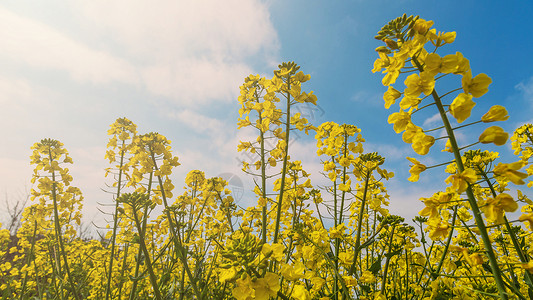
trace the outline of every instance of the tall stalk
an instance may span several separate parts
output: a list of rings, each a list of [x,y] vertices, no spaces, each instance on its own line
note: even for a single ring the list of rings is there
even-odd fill
[[[496,283],[499,293],[501,299],[508,299],[508,297],[502,277],[502,273],[499,267],[486,226],[482,217],[482,214],[478,206],[477,201],[474,195],[470,184],[469,183],[466,192],[470,206],[472,210],[476,225],[479,230],[489,261],[494,279]],[[455,133],[449,121],[445,110],[441,100],[434,88],[431,94],[437,107],[442,121],[445,127],[446,132],[450,142],[451,148],[453,152],[458,172],[463,172],[465,169],[462,160],[462,156],[455,137]],[[413,61],[420,72],[424,71],[421,65],[415,57],[413,57]]]
[[[111,247],[109,259],[109,262],[107,278],[105,299],[108,300],[110,296],[111,292],[111,284],[113,269],[114,255],[116,240],[117,227],[119,216],[118,218],[119,206],[119,202],[115,200],[115,209],[113,217],[114,221],[113,226],[113,232],[111,238]],[[122,181],[123,166],[125,153],[125,141],[123,140],[121,145],[119,170],[118,179],[117,185],[116,198],[119,198],[121,193]]]
[[[277,243],[278,239],[278,235],[280,226],[281,208],[285,189],[285,180],[286,176],[287,168],[289,144],[290,123],[291,117],[291,96],[290,92],[291,86],[291,74],[290,71],[287,75],[287,89],[285,97],[286,99],[286,111],[285,134],[285,145],[283,155],[283,163],[281,173],[281,181],[280,185],[279,198],[277,204],[277,208],[275,226],[274,234],[273,243]]]
[[[61,228],[59,221],[58,205],[57,200],[55,170],[51,170],[52,178],[52,194],[54,217],[55,235],[60,247],[60,256],[63,258],[65,270],[67,273],[68,280],[71,287],[71,291],[75,298],[79,300],[79,293],[74,283],[70,270],[65,249],[62,237]],[[49,155],[49,159],[52,164],[53,160],[52,154],[50,147],[48,151]],[[60,271],[60,276],[62,275]],[[63,280],[63,278],[60,279]]]
[[[171,232],[171,238],[174,244],[175,248],[175,252],[180,260],[189,278],[192,287],[194,292],[198,299],[201,299],[201,295],[200,291],[197,286],[197,278],[195,278],[190,270],[187,259],[187,252],[181,243],[180,238],[177,232],[176,224],[174,224],[173,218],[170,212],[171,210],[168,204],[166,196],[162,179],[160,175],[156,176],[158,180],[162,198],[165,209],[166,216],[169,223],[169,227]],[[159,171],[159,170],[153,149],[150,149],[150,156],[152,160],[155,171]]]

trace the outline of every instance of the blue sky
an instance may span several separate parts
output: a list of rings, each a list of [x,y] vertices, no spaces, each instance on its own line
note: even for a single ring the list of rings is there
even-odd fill
[[[530,17],[533,13],[533,3],[529,1],[448,1],[260,1],[216,0],[188,1],[88,1],[75,0],[37,3],[26,1],[3,1],[0,5],[0,37],[4,44],[0,49],[0,139],[0,192],[13,198],[30,187],[31,168],[29,158],[31,145],[43,138],[56,138],[64,143],[76,163],[70,168],[74,182],[85,194],[85,213],[88,219],[99,219],[96,203],[110,203],[111,198],[100,190],[105,187],[104,168],[109,166],[104,159],[108,127],[117,117],[127,117],[137,124],[141,133],[156,131],[169,137],[182,165],[175,170],[174,177],[178,195],[187,171],[195,169],[204,170],[209,177],[231,172],[242,179],[246,190],[253,187],[251,180],[239,171],[236,148],[238,141],[250,138],[250,133],[237,130],[238,90],[245,77],[250,74],[270,75],[280,62],[295,61],[312,77],[305,88],[317,94],[320,108],[311,118],[315,125],[328,121],[358,125],[367,141],[366,151],[378,151],[387,158],[385,167],[397,175],[388,184],[392,212],[411,218],[423,207],[418,199],[444,188],[442,169],[423,174],[418,184],[407,182],[409,164],[405,156],[415,157],[429,164],[442,161],[437,144],[427,157],[418,157],[385,120],[391,112],[383,108],[381,76],[370,71],[377,55],[374,49],[382,44],[372,38],[384,24],[406,12],[433,21],[438,31],[457,31],[457,41],[443,50],[445,54],[461,51],[469,60],[474,74],[487,73],[493,80],[490,91],[477,102],[472,119],[480,116],[496,103],[506,106],[512,119],[499,125],[510,132],[520,125],[533,120],[533,61]],[[294,158],[300,158],[316,183],[321,183],[320,166],[312,138],[301,137],[294,146]],[[475,140],[484,127],[473,127],[460,132],[464,141]],[[514,161],[507,145],[499,148],[505,162]]]

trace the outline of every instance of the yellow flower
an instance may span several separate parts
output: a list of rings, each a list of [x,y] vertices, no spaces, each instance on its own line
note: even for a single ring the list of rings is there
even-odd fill
[[[288,264],[283,264],[280,271],[281,275],[285,277],[286,279],[290,281],[294,281],[304,277],[305,267],[302,262],[298,261],[294,266],[292,266]]]
[[[465,254],[465,258],[469,264],[473,266],[478,265],[484,264],[483,263],[483,257],[478,253],[472,253],[474,254],[466,255]]]
[[[413,30],[423,35],[433,26],[434,22],[432,21],[427,21],[423,19],[417,19],[413,27]]]
[[[533,230],[533,213],[527,213],[529,214],[524,214],[519,217],[519,221],[524,222],[528,222],[530,230]]]
[[[445,148],[440,152],[448,152],[453,153],[453,149],[451,145],[451,143],[449,139],[447,139],[445,146]]]
[[[519,161],[514,163],[506,164],[500,163],[495,167],[493,171],[495,175],[503,177],[517,185],[522,185],[526,183],[522,180],[529,176],[525,173],[517,171],[523,167],[523,162]]]
[[[238,300],[249,300],[254,299],[254,290],[251,285],[251,281],[249,276],[245,279],[239,279],[236,281],[236,285],[234,289],[232,291],[232,295]]]
[[[361,282],[368,284],[374,283],[376,280],[376,279],[373,274],[373,273],[367,270],[366,270],[362,272],[360,279]]]
[[[245,119],[240,119],[239,117],[238,121],[237,126],[238,124],[238,129],[243,128],[241,127],[246,127],[251,125],[251,123],[249,119],[249,116],[246,116]]]
[[[233,266],[227,269],[224,269],[220,272],[219,279],[221,283],[225,283],[226,281],[231,280],[237,275],[237,269]]]
[[[274,243],[271,245],[264,243],[261,252],[264,256],[271,255],[273,259],[274,259],[280,262],[283,257],[283,253],[285,249],[285,248],[282,244],[278,243]]]
[[[388,56],[384,53],[383,52],[379,52],[379,54],[380,58],[376,59],[374,63],[374,67],[372,71],[373,73],[381,71],[384,68],[388,67],[390,64],[390,60]]]
[[[449,229],[449,224],[438,219],[429,219],[427,223],[430,230],[429,237],[433,240],[440,240],[444,238],[448,235]]]
[[[471,113],[472,108],[477,104],[472,101],[472,95],[464,94],[466,93],[461,93],[455,98],[450,106],[450,113],[456,118],[458,123],[461,123],[469,117]]]
[[[346,266],[350,266],[353,262],[353,256],[354,256],[353,252],[342,252],[340,253],[339,254],[339,261]]]
[[[521,263],[521,268],[525,269],[526,270],[530,273],[533,274],[533,260],[526,263]]]
[[[448,44],[453,43],[456,37],[456,32],[447,32],[445,33],[439,33],[438,38]]]
[[[428,54],[425,60],[426,67],[425,71],[433,75],[435,75],[440,72],[441,73],[453,73],[458,69],[459,65],[459,56],[455,54],[448,55],[441,57],[436,53]]]
[[[441,56],[436,53],[431,53],[427,55],[425,59],[425,70],[427,71],[431,71],[436,70],[435,73],[437,73],[440,71],[440,67],[442,62],[442,60]]]
[[[462,85],[464,92],[472,95],[473,97],[478,98],[488,92],[488,87],[492,82],[490,77],[483,73],[479,74],[473,78],[470,72],[463,75],[462,81]]]
[[[428,198],[420,198],[424,202],[425,208],[418,213],[422,216],[429,216],[429,219],[439,219],[439,214],[438,209],[446,206],[452,199],[454,194],[448,193],[439,192]]]
[[[442,59],[440,71],[442,73],[453,73],[457,71],[458,69],[462,67],[461,63],[460,56],[456,54],[451,54],[443,57]]]
[[[493,105],[486,114],[482,116],[481,120],[485,123],[493,122],[498,121],[504,121],[508,119],[509,117],[508,113],[505,107],[498,105]]]
[[[518,205],[510,195],[506,193],[502,193],[493,198],[489,198],[483,207],[481,207],[487,217],[488,221],[494,222],[500,224],[504,222],[503,215],[504,217],[504,212],[514,212],[518,207]]]
[[[457,66],[453,72],[455,74],[463,74],[463,75],[470,72],[470,67],[469,60],[465,58],[464,57],[461,52],[456,52],[455,57],[456,55],[457,61]]]
[[[411,175],[408,179],[409,181],[414,182],[418,181],[420,173],[426,170],[426,166],[422,164],[415,159],[414,158],[406,157],[413,165],[411,165],[411,169],[409,171]]]
[[[409,113],[404,111],[402,111],[395,113],[391,114],[388,118],[388,122],[389,124],[393,124],[393,128],[396,133],[399,133],[403,131],[411,121],[410,122],[411,116]]]
[[[346,229],[347,229],[345,224],[343,222],[335,227],[331,227],[329,230],[329,235],[331,239],[338,238],[342,237],[345,233]]]
[[[400,102],[400,108],[405,110],[406,109],[412,108],[417,109],[419,104],[421,101],[421,99],[419,98],[410,97],[406,96]]]
[[[404,91],[405,95],[413,98],[417,98],[422,92],[426,95],[430,95],[434,88],[435,82],[432,74],[428,72],[424,72],[419,75],[417,74],[411,74],[405,79],[404,84],[408,87]]]
[[[457,192],[458,193],[463,193],[468,188],[468,184],[472,184],[476,182],[478,178],[476,173],[473,169],[469,168],[468,168],[463,171],[463,172],[449,176],[445,181],[447,183],[452,183],[451,189]]]
[[[391,105],[395,103],[396,99],[398,99],[401,95],[402,94],[391,86],[389,86],[387,91],[384,94],[383,98],[385,102],[385,105],[384,105],[386,109],[389,109]]]
[[[292,293],[292,297],[297,300],[311,300],[312,298],[309,292],[307,291],[303,285],[298,285],[300,284],[296,285],[295,285]]]
[[[402,135],[402,140],[406,143],[412,143],[414,136],[418,133],[423,131],[421,127],[417,126],[410,122],[406,125],[405,131]]]
[[[503,145],[507,142],[509,135],[500,127],[496,126],[492,126],[488,128],[480,135],[479,140],[482,144],[493,143],[499,146]]]
[[[412,147],[415,152],[420,155],[426,155],[429,151],[430,147],[434,144],[435,140],[433,136],[427,135],[426,134],[422,132],[417,132],[419,133],[415,134],[412,140]]]
[[[338,189],[344,192],[350,192],[351,190],[351,182],[349,179],[346,183],[346,184],[341,183],[339,184]]]
[[[403,67],[405,63],[405,60],[401,58],[396,57],[392,57],[391,59],[390,57],[390,64],[386,69],[386,73],[387,73],[382,80],[382,84],[385,86],[389,86],[395,83],[400,73],[400,71]]]
[[[265,278],[260,278],[256,280],[253,284],[255,291],[255,300],[268,300],[272,297],[276,296],[280,288],[279,283],[279,277],[276,273],[267,272],[264,277]]]
[[[357,286],[357,280],[353,276],[349,276],[345,275],[346,276],[342,276],[343,279],[347,287],[352,287]]]

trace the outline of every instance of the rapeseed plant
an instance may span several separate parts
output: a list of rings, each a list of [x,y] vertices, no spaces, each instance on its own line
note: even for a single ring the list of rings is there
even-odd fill
[[[30,163],[35,164],[31,205],[24,210],[21,228],[14,237],[6,230],[0,230],[0,296],[4,299],[282,299],[529,299],[533,298],[532,261],[533,202],[516,185],[533,185],[526,178],[533,173],[533,125],[526,124],[517,129],[511,137],[513,150],[519,157],[517,162],[502,163],[497,152],[473,148],[479,144],[505,145],[510,136],[499,126],[488,126],[472,144],[460,145],[455,137],[462,128],[510,119],[505,108],[496,104],[478,120],[470,121],[478,99],[487,93],[492,80],[485,74],[473,74],[468,60],[460,53],[443,55],[438,52],[455,41],[456,32],[437,32],[432,21],[405,15],[386,24],[375,37],[386,44],[377,48],[379,57],[375,62],[373,72],[383,71],[385,109],[392,109],[398,100],[399,110],[390,114],[388,121],[418,155],[428,155],[439,139],[448,139],[443,150],[453,155],[449,160],[428,167],[415,157],[407,157],[411,164],[409,181],[417,182],[427,169],[445,167],[447,188],[421,199],[425,206],[410,226],[401,216],[391,215],[387,207],[391,200],[385,182],[395,175],[384,168],[385,158],[376,152],[365,152],[363,133],[356,125],[328,122],[315,126],[296,111],[299,105],[317,105],[317,96],[302,89],[310,78],[293,62],[282,63],[271,78],[249,75],[241,86],[238,128],[251,127],[258,134],[255,140],[241,142],[236,150],[246,152],[250,160],[242,162],[244,172],[252,176],[256,185],[254,190],[256,205],[245,208],[237,206],[224,178],[207,178],[201,170],[190,171],[185,178],[184,192],[178,196],[170,176],[180,164],[166,137],[158,133],[138,134],[136,124],[125,118],[118,118],[108,131],[110,138],[105,156],[112,165],[105,174],[114,176],[109,191],[114,202],[107,233],[99,240],[82,240],[74,228],[81,223],[82,191],[71,185],[73,179],[65,165],[73,162],[60,141],[46,139],[34,145]],[[294,135],[313,132],[317,143],[317,155],[329,184],[323,187],[315,186],[301,161],[291,159]],[[432,109],[441,117],[442,125],[435,129],[417,125],[414,117]],[[443,92],[439,80],[445,77],[461,78],[451,90]],[[510,212],[522,212],[517,220],[510,220]],[[405,87],[400,89],[397,83],[402,79]],[[441,130],[446,132],[444,136],[435,135]]]

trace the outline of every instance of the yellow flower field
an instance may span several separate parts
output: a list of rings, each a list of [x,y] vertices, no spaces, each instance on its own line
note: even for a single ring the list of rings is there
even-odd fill
[[[366,152],[364,133],[355,125],[330,122],[312,124],[297,111],[298,105],[316,105],[319,100],[305,85],[311,78],[294,62],[282,63],[270,78],[249,75],[240,88],[238,128],[252,128],[257,138],[240,142],[238,149],[256,159],[243,164],[243,171],[254,179],[254,206],[240,208],[223,178],[207,178],[201,170],[190,171],[184,183],[171,182],[170,175],[181,163],[173,154],[170,141],[160,133],[138,133],[136,124],[124,117],[110,125],[106,156],[110,163],[105,175],[113,179],[114,212],[107,234],[99,239],[82,240],[76,230],[81,221],[82,195],[67,167],[73,163],[65,146],[58,140],[44,139],[34,144],[30,161],[34,168],[31,204],[24,210],[22,225],[14,237],[5,229],[0,231],[0,298],[5,299],[297,299],[533,299],[533,203],[523,192],[533,184],[528,178],[533,172],[533,124],[522,125],[511,135],[500,127],[484,124],[509,120],[504,106],[495,105],[479,120],[471,120],[471,113],[492,82],[488,75],[471,70],[469,60],[452,47],[456,32],[441,32],[433,28],[434,22],[405,14],[385,25],[375,37],[382,42],[372,72],[382,74],[384,108],[392,110],[388,122],[417,155],[429,155],[436,151],[448,152],[449,158],[434,165],[425,165],[411,157],[410,181],[417,182],[427,169],[438,168],[447,174],[445,190],[433,192],[432,197],[420,199],[425,205],[411,226],[400,216],[390,214],[387,181],[395,175],[383,168],[386,157],[376,152]],[[315,186],[301,161],[291,159],[291,137],[295,134],[315,135],[317,156],[329,185]],[[510,138],[516,159],[513,163],[500,162],[498,153],[483,149],[484,144],[505,145]],[[478,123],[486,127],[477,140],[461,145],[456,138],[461,130]],[[413,115],[438,114],[441,122],[437,129],[414,123]],[[447,141],[445,148],[436,150],[437,130],[445,130]],[[456,86],[448,90],[439,85],[443,78],[454,81]],[[462,125],[453,128],[451,119]],[[444,50],[455,54],[440,54]],[[510,217],[516,211],[520,217]]]

